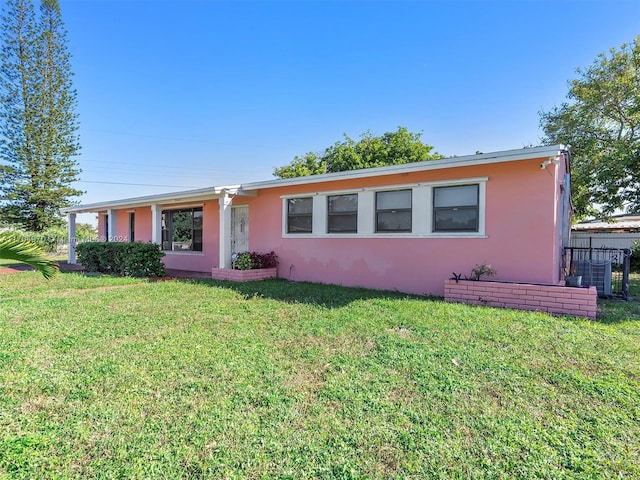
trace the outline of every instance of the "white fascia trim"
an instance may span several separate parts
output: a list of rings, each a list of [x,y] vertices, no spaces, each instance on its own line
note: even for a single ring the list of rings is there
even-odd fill
[[[429,187],[461,185],[481,183],[489,181],[489,177],[474,177],[470,178],[424,182],[405,184],[395,184],[391,185],[387,184],[363,188],[357,188],[337,190],[310,192],[299,194],[289,194],[280,196],[281,199],[300,198],[307,198],[321,195],[325,196],[346,194],[350,194],[368,191],[372,191],[376,192],[408,189],[418,187]]]
[[[554,157],[566,151],[563,145],[529,148],[449,158],[397,165],[308,176],[249,183],[240,185],[240,191],[247,191],[271,188],[319,183],[333,181],[406,173],[479,165],[537,159],[547,157]]]
[[[157,204],[164,205],[207,200],[218,198],[227,194],[236,195],[239,191],[239,185],[232,186],[210,187],[205,188],[139,197],[135,197],[126,199],[73,206],[62,209],[62,213],[82,213],[103,211],[109,209],[129,209]]]

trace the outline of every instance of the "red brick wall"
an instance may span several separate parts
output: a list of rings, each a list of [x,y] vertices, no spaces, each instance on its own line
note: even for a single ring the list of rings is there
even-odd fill
[[[447,301],[507,308],[542,311],[550,313],[571,315],[595,319],[597,306],[597,291],[595,287],[585,288],[575,288],[560,286],[513,283],[491,282],[461,280],[457,282],[453,280],[445,280],[445,300]]]

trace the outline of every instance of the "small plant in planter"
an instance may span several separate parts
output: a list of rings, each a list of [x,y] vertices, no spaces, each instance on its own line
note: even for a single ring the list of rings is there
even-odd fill
[[[480,264],[482,265],[477,265],[472,269],[471,274],[471,280],[479,281],[483,275],[486,276],[492,276],[496,275],[497,271],[489,264]]]
[[[239,270],[264,269],[277,267],[278,263],[277,255],[272,251],[268,253],[250,252],[244,252],[236,255],[233,259],[233,268]]]
[[[244,252],[237,255],[233,263],[233,268],[240,270],[248,270],[252,269],[252,263],[251,254],[248,252]]]
[[[463,273],[457,274],[454,271],[452,279],[456,281],[457,284],[461,280],[468,280],[479,281],[483,275],[488,276],[492,276],[498,273],[490,264],[480,264],[482,265],[477,265],[472,269],[470,278],[465,275],[463,279]]]
[[[582,276],[577,274],[577,264],[574,262],[572,262],[570,268],[569,275],[565,275],[565,285],[569,287],[581,287],[582,283]]]

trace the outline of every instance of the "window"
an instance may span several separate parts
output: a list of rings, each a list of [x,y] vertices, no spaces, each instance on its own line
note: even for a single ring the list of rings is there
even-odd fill
[[[312,233],[312,221],[313,199],[312,197],[307,197],[303,198],[292,198],[287,200],[287,233],[293,234],[300,233]]]
[[[133,212],[129,212],[129,241],[134,243],[135,239],[135,213]]]
[[[162,211],[162,249],[172,251],[202,251],[203,233],[202,235],[203,216],[202,207],[196,208]]]
[[[393,191],[376,192],[376,232],[411,232],[412,228],[412,190],[399,190]]]
[[[348,194],[346,195],[338,195],[328,196],[328,233],[357,233],[358,194]]]
[[[444,187],[434,187],[433,192],[433,232],[478,232],[479,228],[479,185],[475,184],[473,185],[450,186]]]

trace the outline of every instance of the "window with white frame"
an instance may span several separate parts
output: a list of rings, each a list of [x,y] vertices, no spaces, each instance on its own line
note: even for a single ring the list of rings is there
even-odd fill
[[[203,212],[202,207],[171,210],[166,210],[162,212],[162,249],[169,251],[202,251],[203,241]]]
[[[289,198],[287,201],[287,233],[292,234],[297,234],[312,233],[313,215],[313,197],[302,197],[300,198]]]
[[[358,215],[358,194],[346,194],[344,195],[331,195],[327,197],[328,206],[327,211],[327,224],[329,233],[357,233]]]
[[[473,184],[471,185],[462,185],[435,187],[433,189],[433,232],[479,232],[479,184]]]
[[[412,232],[412,190],[408,189],[406,190],[400,190],[376,192],[376,204],[375,208],[376,214],[376,232]]]
[[[297,196],[282,195],[283,235],[314,238],[333,237],[358,237],[447,238],[485,238],[485,202],[487,177],[470,178],[399,185],[394,189],[375,187],[314,193]]]

